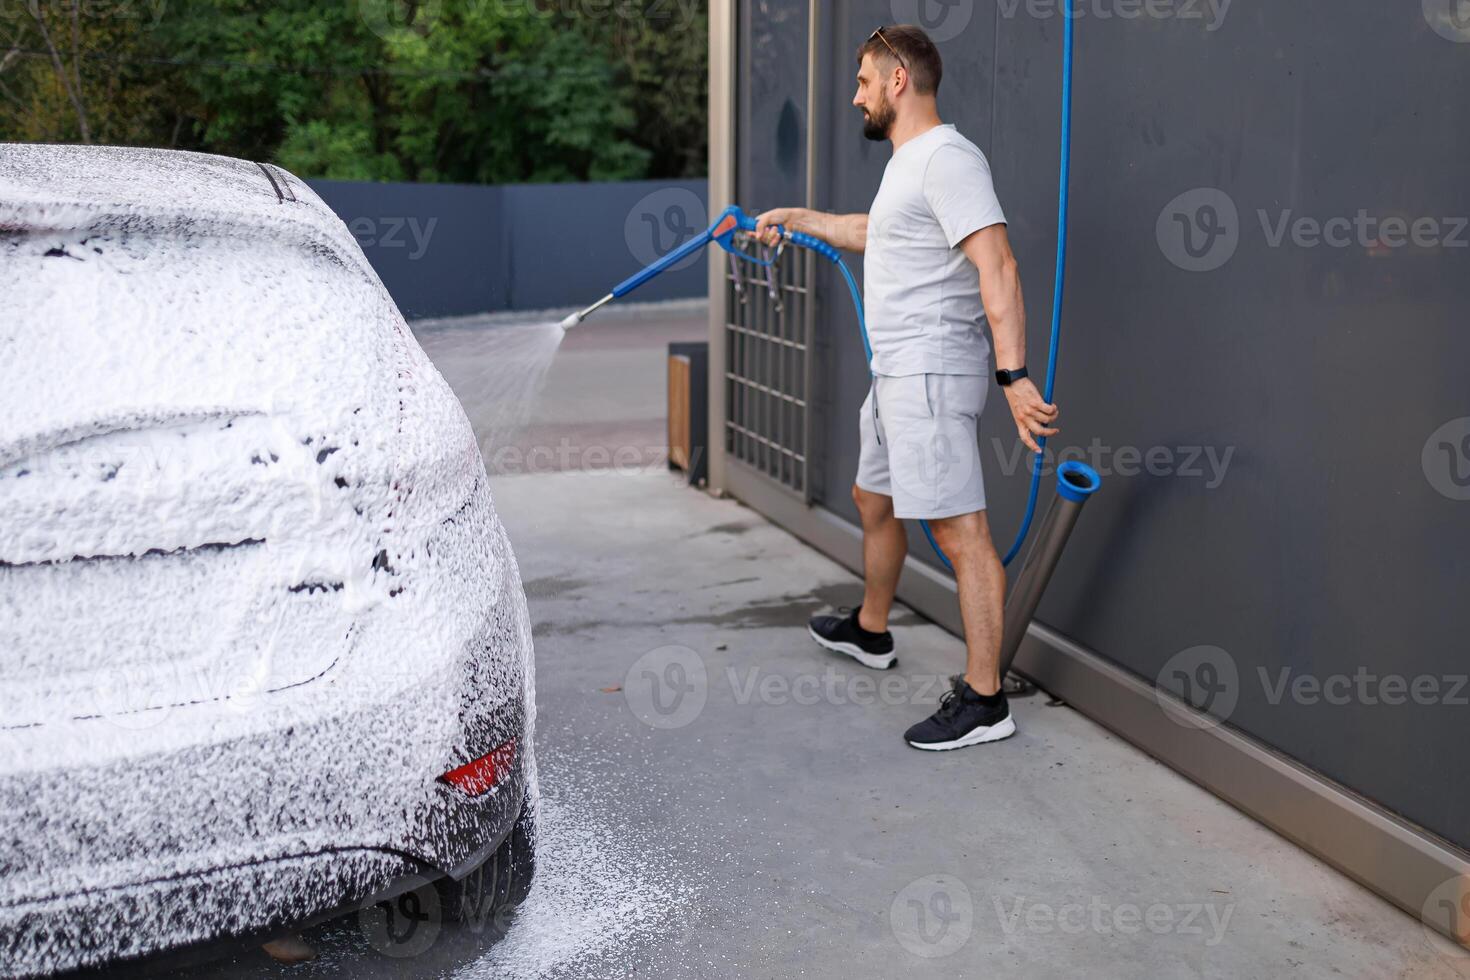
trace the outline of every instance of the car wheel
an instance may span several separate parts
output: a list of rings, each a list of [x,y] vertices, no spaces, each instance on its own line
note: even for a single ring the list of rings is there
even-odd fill
[[[460,880],[444,877],[436,881],[444,920],[465,924],[478,931],[488,926],[501,935],[509,926],[508,916],[527,898],[535,871],[535,819],[529,796],[523,803],[520,814],[505,841],[484,863]]]

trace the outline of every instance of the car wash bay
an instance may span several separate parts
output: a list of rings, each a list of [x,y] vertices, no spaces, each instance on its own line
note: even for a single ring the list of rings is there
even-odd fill
[[[900,666],[880,675],[820,651],[804,632],[809,613],[859,599],[858,579],[746,507],[680,486],[657,457],[616,450],[657,446],[663,438],[664,345],[704,333],[704,310],[677,306],[610,312],[597,329],[570,334],[523,442],[564,448],[535,472],[492,476],[494,498],[517,552],[535,626],[539,752],[544,810],[541,867],[533,895],[502,939],[443,929],[416,955],[391,960],[373,950],[350,919],[311,932],[323,958],[291,972],[250,953],[213,969],[216,975],[527,977],[905,976],[1007,974],[1031,977],[1274,976],[1309,967],[1311,976],[1470,976],[1470,962],[1405,914],[1042,692],[1013,701],[1021,733],[1001,745],[935,755],[908,749],[899,734],[933,709],[946,678],[961,663],[961,641],[906,609],[895,618]],[[437,326],[418,335],[465,403],[473,406],[478,351],[473,331]]]

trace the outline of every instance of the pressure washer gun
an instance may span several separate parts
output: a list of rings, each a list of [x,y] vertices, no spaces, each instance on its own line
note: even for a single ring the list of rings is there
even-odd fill
[[[811,250],[836,264],[840,262],[840,253],[829,244],[804,233],[789,232],[777,226],[781,241],[770,255],[744,251],[737,242],[737,236],[742,240],[752,238],[757,227],[757,220],[745,214],[739,206],[731,205],[725,209],[709,228],[617,285],[612,291],[588,307],[565,318],[560,325],[564,330],[576,326],[594,312],[611,301],[622,297],[713,243],[729,253],[733,271],[737,261],[745,261],[764,268],[769,292],[779,311],[780,299],[776,279],[775,268],[787,243]],[[735,277],[736,288],[743,302],[743,287],[738,272]]]

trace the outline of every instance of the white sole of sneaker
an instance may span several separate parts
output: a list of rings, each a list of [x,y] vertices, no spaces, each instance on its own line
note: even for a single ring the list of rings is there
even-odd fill
[[[1015,734],[1016,728],[1013,717],[1008,715],[1003,721],[996,725],[977,728],[958,739],[947,742],[935,743],[919,743],[907,740],[909,745],[917,749],[929,751],[942,751],[1002,740]]]
[[[885,670],[893,667],[896,662],[896,653],[880,654],[871,654],[864,651],[853,644],[830,641],[819,634],[809,626],[808,631],[814,640],[827,649],[849,656],[861,664],[872,669]]]

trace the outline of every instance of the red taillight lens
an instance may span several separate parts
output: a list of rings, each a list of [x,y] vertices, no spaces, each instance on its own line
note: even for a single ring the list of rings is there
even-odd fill
[[[439,778],[471,796],[479,796],[494,788],[501,779],[510,772],[515,760],[517,745],[516,740],[512,739],[493,749],[488,753],[446,773]]]

